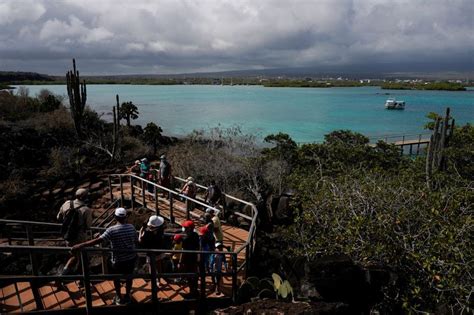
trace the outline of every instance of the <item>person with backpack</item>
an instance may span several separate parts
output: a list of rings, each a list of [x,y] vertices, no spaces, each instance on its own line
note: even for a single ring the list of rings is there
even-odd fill
[[[188,177],[185,184],[184,185],[179,193],[187,197],[195,199],[196,197],[197,190],[197,186],[194,182],[194,181],[193,177]],[[194,202],[191,200],[187,199],[187,210],[188,212],[193,210],[194,208]]]
[[[83,242],[87,240],[87,232],[90,228],[92,224],[92,210],[85,204],[88,194],[88,190],[80,187],[75,194],[76,199],[66,201],[61,207],[57,215],[57,219],[62,222],[61,230],[61,234],[68,247],[72,247],[76,244]],[[78,255],[71,255],[60,275],[68,275],[75,270],[78,260]]]
[[[217,185],[215,181],[216,180],[211,180],[210,184],[207,189],[204,200],[209,203],[209,205],[213,206],[217,205],[221,198],[222,194],[222,193],[220,189]]]

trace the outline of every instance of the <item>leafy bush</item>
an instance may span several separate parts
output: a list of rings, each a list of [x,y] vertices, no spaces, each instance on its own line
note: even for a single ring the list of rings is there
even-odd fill
[[[459,309],[468,305],[468,298],[471,287],[469,274],[473,257],[472,244],[469,240],[473,226],[472,207],[474,198],[472,183],[461,181],[454,182],[452,178],[445,178],[447,184],[441,190],[434,192],[428,191],[422,181],[417,180],[416,169],[409,168],[397,176],[366,170],[357,170],[334,177],[318,176],[307,177],[295,176],[292,180],[299,194],[295,204],[295,224],[282,233],[286,235],[286,240],[292,244],[287,250],[289,255],[311,259],[321,254],[345,253],[361,265],[380,265],[389,266],[399,277],[398,282],[387,288],[383,307],[391,307],[400,305],[408,311],[434,311],[436,306],[445,304]]]

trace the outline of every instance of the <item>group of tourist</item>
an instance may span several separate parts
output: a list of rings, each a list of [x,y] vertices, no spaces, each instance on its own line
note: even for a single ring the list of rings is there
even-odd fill
[[[165,245],[164,218],[153,214],[142,226],[138,232],[133,225],[127,223],[127,210],[121,207],[116,209],[114,213],[116,225],[108,228],[100,235],[87,241],[87,232],[92,226],[92,211],[86,204],[88,190],[81,188],[76,191],[76,198],[65,202],[60,209],[56,219],[62,221],[61,233],[66,241],[67,246],[72,247],[71,255],[60,274],[65,275],[71,274],[78,264],[78,253],[81,248],[92,246],[102,243],[110,243],[112,250],[110,272],[114,274],[131,275],[134,271],[137,260],[137,255],[134,249],[138,246],[145,249],[170,249]],[[220,295],[222,291],[222,272],[227,270],[226,258],[224,253],[211,254],[207,253],[200,254],[187,252],[169,254],[165,253],[157,254],[154,261],[148,256],[146,261],[150,272],[153,263],[159,275],[164,271],[164,260],[169,259],[174,272],[196,274],[192,277],[188,277],[190,296],[198,296],[198,277],[199,265],[204,266],[205,272],[212,273],[216,294]],[[172,236],[173,250],[180,250],[216,252],[222,252],[225,248],[223,242],[223,233],[220,220],[213,208],[208,208],[202,219],[202,225],[198,230],[192,220],[182,221],[182,232]],[[131,302],[131,295],[132,279],[126,279],[126,295],[121,297],[121,283],[119,279],[114,279],[115,294],[114,304],[125,304]],[[206,194],[205,199],[211,206],[215,206],[221,197],[221,192],[213,180]],[[196,186],[193,178],[189,176],[180,193],[195,198]],[[146,167],[147,159],[143,160],[135,164],[140,170],[140,178],[146,176],[151,170]],[[171,168],[164,155],[161,160],[164,165],[164,173],[171,177]],[[160,279],[157,279],[157,285],[160,286]],[[202,258],[204,263],[199,264]],[[160,175],[162,170],[160,165]]]
[[[140,160],[136,160],[134,164],[130,169],[130,173],[134,175],[138,176],[147,180],[158,184],[161,186],[170,189],[172,175],[171,172],[171,164],[167,160],[166,155],[161,155],[159,165],[151,164],[146,157]],[[148,191],[153,192],[154,190],[154,185],[147,185]],[[163,198],[167,195],[166,191],[163,191]],[[136,181],[132,180],[132,184]]]

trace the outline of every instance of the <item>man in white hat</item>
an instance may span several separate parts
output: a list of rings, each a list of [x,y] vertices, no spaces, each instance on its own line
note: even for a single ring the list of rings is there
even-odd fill
[[[90,228],[92,224],[92,211],[85,203],[88,194],[88,190],[84,188],[79,188],[75,194],[75,199],[66,201],[61,207],[57,215],[58,221],[62,222],[61,233],[66,242],[66,245],[69,247],[87,240],[87,232]],[[71,274],[76,268],[78,260],[77,255],[71,255],[61,273],[63,275]]]
[[[111,242],[111,249],[122,249],[133,250],[136,248],[137,238],[137,232],[134,226],[126,223],[127,217],[127,210],[123,208],[117,208],[114,213],[117,224],[109,228],[101,235],[95,239],[78,244],[72,247],[72,251],[76,252],[82,248],[88,246],[92,246],[104,242]],[[134,270],[137,257],[136,253],[132,251],[133,252],[112,252],[111,260],[112,264],[110,270],[112,274],[132,274]],[[116,294],[113,300],[113,304],[127,304],[131,302],[131,295],[132,279],[126,279],[126,294],[123,299],[121,295],[121,282],[117,278],[114,283]]]

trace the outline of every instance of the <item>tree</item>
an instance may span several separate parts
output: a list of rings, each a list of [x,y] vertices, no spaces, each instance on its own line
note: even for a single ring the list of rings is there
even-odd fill
[[[130,123],[131,119],[137,119],[139,114],[137,106],[135,105],[131,102],[123,102],[121,106],[119,115],[119,119],[125,119],[127,122],[127,126],[130,127]]]
[[[155,123],[151,122],[149,123],[148,123],[144,129],[144,131],[143,138],[145,142],[153,147],[153,154],[156,155],[157,150],[159,142],[161,142],[159,140],[161,137],[162,128],[158,126]]]

